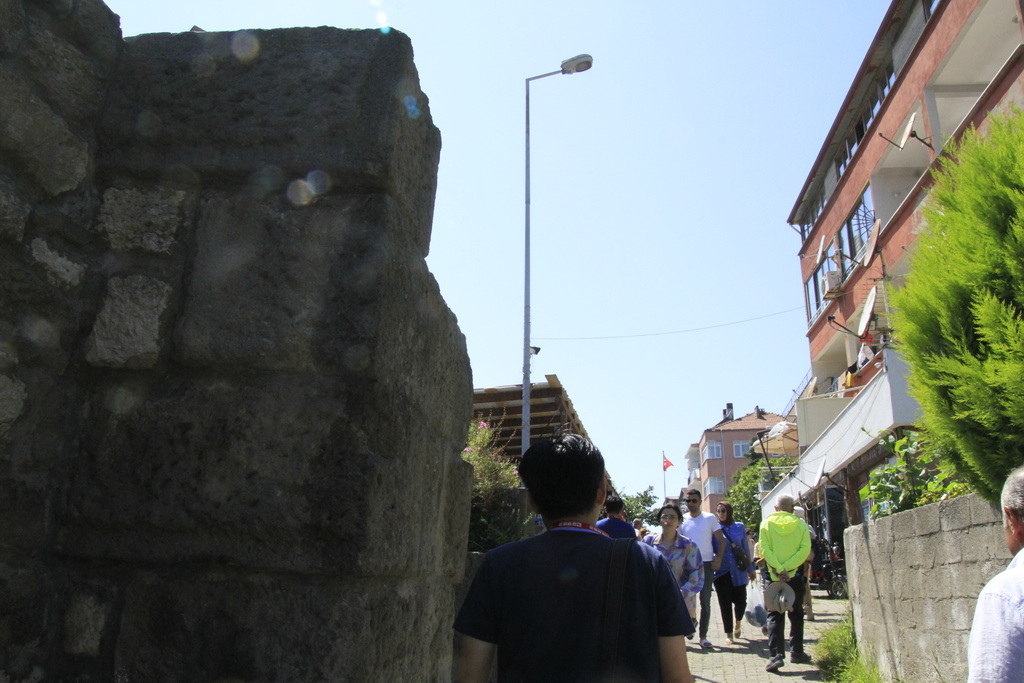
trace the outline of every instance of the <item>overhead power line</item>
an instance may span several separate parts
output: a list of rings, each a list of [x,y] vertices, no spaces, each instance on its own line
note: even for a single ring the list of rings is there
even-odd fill
[[[671,331],[622,335],[579,337],[533,337],[539,341],[570,341],[620,339],[684,334],[746,323],[801,310],[802,306],[760,316],[702,327]]]

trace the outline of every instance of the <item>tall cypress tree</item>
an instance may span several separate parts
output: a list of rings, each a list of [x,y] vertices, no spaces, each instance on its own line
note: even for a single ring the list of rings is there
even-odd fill
[[[1024,462],[1024,113],[1018,110],[989,118],[987,131],[970,131],[943,161],[923,211],[926,224],[915,245],[905,285],[893,292],[895,337],[910,365],[910,390],[923,409],[922,426],[932,449],[950,461],[956,470],[988,500],[997,501],[1007,472]]]

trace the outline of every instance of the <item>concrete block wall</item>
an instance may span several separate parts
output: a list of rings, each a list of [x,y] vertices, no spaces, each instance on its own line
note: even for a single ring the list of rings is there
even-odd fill
[[[472,384],[464,340],[426,265],[441,140],[418,82],[409,39],[399,32],[302,29],[147,35],[122,41],[116,16],[97,0],[0,0],[0,557],[0,680],[444,680],[450,675],[453,592],[463,575],[472,473],[460,456],[471,411]]]
[[[1006,567],[1011,558],[1005,543],[1000,508],[972,495],[933,504],[852,527],[845,532],[851,603],[860,649],[893,680],[920,681],[961,681],[967,679],[967,645],[977,595],[988,580]]]

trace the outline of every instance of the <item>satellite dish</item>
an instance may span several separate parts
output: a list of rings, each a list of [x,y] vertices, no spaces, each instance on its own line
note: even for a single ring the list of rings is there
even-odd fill
[[[916,111],[911,116],[904,130],[899,139],[897,146],[902,150],[911,135],[916,118]]]
[[[863,338],[867,332],[869,326],[874,314],[874,307],[877,296],[877,286],[871,288],[866,300],[857,329],[857,333],[859,337]]]
[[[874,255],[877,245],[878,237],[880,230],[880,219],[876,219],[871,229],[866,247],[862,256],[861,264],[865,267],[868,267]]]
[[[824,247],[825,237],[823,234],[820,239],[817,254],[815,260],[815,269],[821,264]]]

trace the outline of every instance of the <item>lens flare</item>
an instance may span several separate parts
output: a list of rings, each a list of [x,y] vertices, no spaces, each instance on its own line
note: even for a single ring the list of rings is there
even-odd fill
[[[266,165],[254,174],[251,180],[251,185],[256,194],[265,195],[278,190],[284,185],[284,175],[282,170],[278,167],[274,165]]]
[[[305,179],[308,189],[315,195],[322,195],[327,193],[330,189],[331,184],[329,175],[325,172],[320,170],[313,170],[308,173]]]
[[[22,336],[38,347],[54,349],[60,347],[60,334],[58,328],[50,322],[40,317],[34,316],[29,316],[22,320],[19,326],[19,331]]]
[[[403,102],[409,117],[414,120],[419,118],[421,114],[421,111],[418,105],[417,98],[413,95],[407,95],[403,98]]]
[[[383,11],[377,11],[376,18],[379,25],[382,33],[386,34],[390,32],[391,28],[388,21],[387,13]]]
[[[105,398],[105,406],[111,412],[118,415],[124,415],[134,410],[141,403],[141,397],[133,390],[125,386],[121,386],[109,391]]]
[[[258,37],[253,33],[249,31],[240,31],[233,34],[231,38],[231,50],[236,59],[243,63],[250,63],[258,57],[260,50],[260,43]]]
[[[290,202],[297,206],[304,206],[309,204],[314,196],[306,180],[298,179],[291,182],[288,186],[286,194]]]

